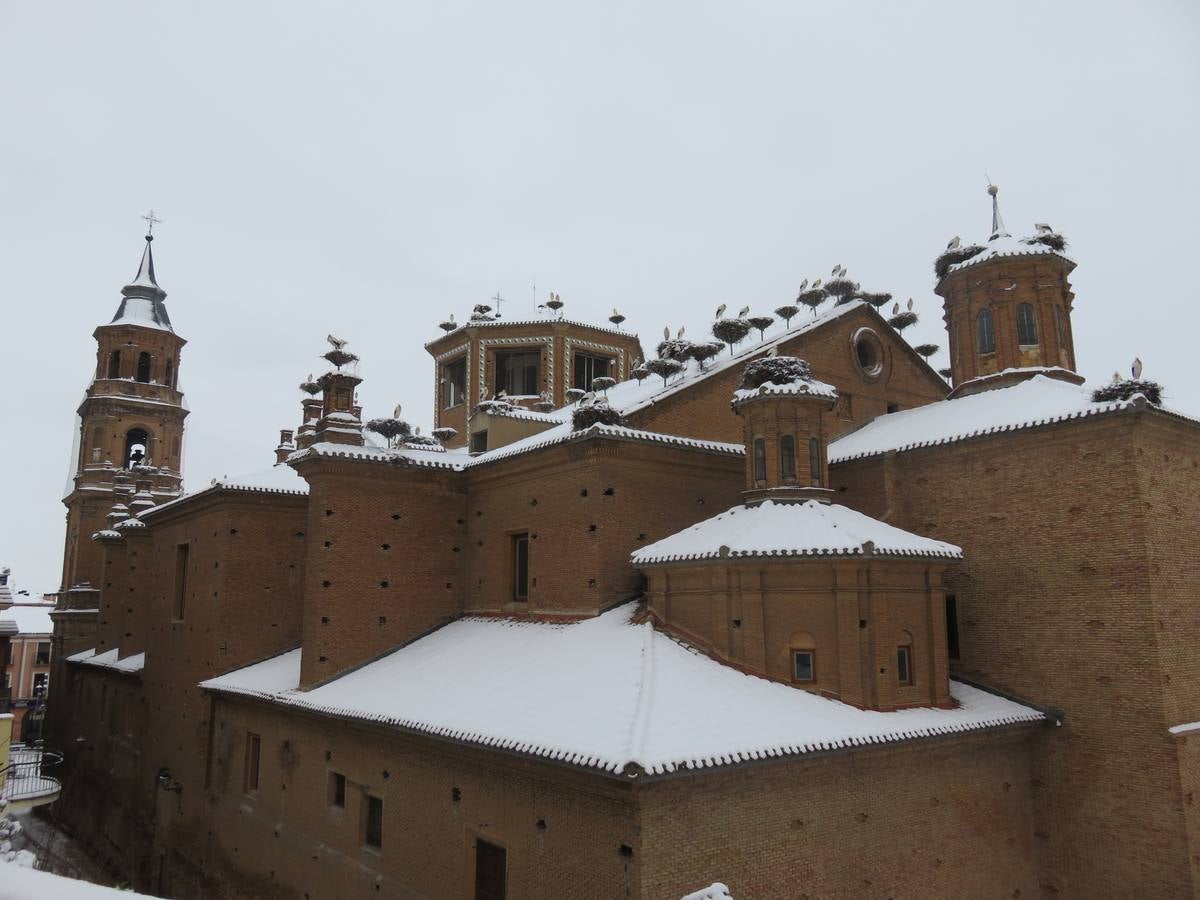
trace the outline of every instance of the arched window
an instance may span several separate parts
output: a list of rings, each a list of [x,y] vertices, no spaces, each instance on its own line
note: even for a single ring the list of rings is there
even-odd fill
[[[143,352],[138,355],[136,381],[146,383],[150,382],[151,364],[151,355],[147,352]]]
[[[790,636],[789,643],[789,650],[792,681],[798,683],[812,683],[816,681],[815,657],[816,650],[814,637],[809,633],[804,631],[797,631]]]
[[[109,356],[108,363],[107,377],[111,379],[115,379],[120,377],[120,372],[121,354],[119,350],[112,350]]]
[[[150,436],[144,429],[134,428],[127,432],[125,452],[123,463],[125,468],[130,469],[147,459],[150,442]]]
[[[755,438],[753,445],[754,480],[758,482],[766,480],[766,466],[765,443],[764,439],[760,438]]]
[[[1033,306],[1028,303],[1020,303],[1017,308],[1018,341],[1020,345],[1036,345],[1038,341],[1037,324]]]
[[[913,640],[910,632],[903,630],[898,634],[897,657],[897,680],[900,685],[914,685],[913,656]]]
[[[1066,323],[1065,316],[1061,307],[1056,305],[1054,308],[1054,315],[1058,341],[1060,349],[1065,349],[1067,344]]]
[[[995,336],[993,318],[990,310],[984,309],[977,314],[977,344],[979,353],[995,353]]]
[[[811,483],[816,486],[820,486],[822,482],[821,449],[821,444],[820,439],[816,437],[811,437],[809,443],[809,452],[810,474]]]
[[[797,473],[796,468],[796,452],[794,436],[789,434],[781,436],[780,443],[780,454],[781,476],[784,481],[795,482]]]
[[[168,359],[165,366],[165,372],[164,383],[169,387],[174,387],[174,367],[173,360]]]

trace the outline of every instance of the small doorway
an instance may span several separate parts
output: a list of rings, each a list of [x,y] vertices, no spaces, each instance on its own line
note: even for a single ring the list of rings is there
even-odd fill
[[[506,849],[477,838],[476,843],[476,857],[475,900],[506,900]]]

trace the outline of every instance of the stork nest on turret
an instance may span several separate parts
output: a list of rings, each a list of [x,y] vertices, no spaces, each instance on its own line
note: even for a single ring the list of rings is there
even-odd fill
[[[1022,243],[1029,245],[1035,245],[1039,244],[1050,248],[1058,252],[1062,252],[1066,249],[1067,242],[1064,236],[1056,232],[1045,232],[1023,239]]]
[[[948,249],[938,256],[935,262],[935,275],[940,280],[947,275],[951,266],[966,261],[984,250],[983,246],[975,244],[969,244],[952,249]]]
[[[767,383],[783,385],[811,378],[811,367],[807,361],[797,357],[784,356],[758,358],[748,364],[744,370],[740,386],[741,389],[755,389]]]
[[[1108,384],[1094,390],[1092,396],[1093,402],[1107,402],[1128,400],[1135,395],[1140,394],[1144,395],[1149,402],[1157,406],[1161,406],[1162,394],[1162,386],[1158,383],[1146,380],[1125,379]]]

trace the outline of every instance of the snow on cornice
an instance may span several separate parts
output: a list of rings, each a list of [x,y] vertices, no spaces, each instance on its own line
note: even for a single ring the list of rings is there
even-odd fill
[[[539,318],[515,320],[505,319],[471,320],[462,323],[455,329],[425,343],[426,349],[451,337],[457,336],[472,328],[483,328],[500,326],[519,327],[537,327],[570,326],[621,337],[637,340],[637,335],[632,332],[571,319],[543,317]]]
[[[808,557],[863,557],[867,556],[959,559],[963,554],[956,545],[919,536],[879,521],[842,506],[815,501],[779,502],[768,500],[753,506],[740,505],[636,551],[629,557],[635,567],[676,562],[721,559]]]
[[[1046,256],[1060,259],[1066,262],[1070,268],[1075,268],[1075,262],[1063,252],[1046,245],[1038,243],[1030,243],[1025,239],[1014,238],[1006,234],[993,237],[984,243],[980,252],[966,260],[949,266],[945,277],[997,258]]]
[[[136,674],[141,672],[145,663],[145,652],[132,654],[123,658],[118,658],[119,650],[115,648],[100,654],[96,653],[95,648],[91,648],[72,655],[66,658],[66,662],[107,669],[126,674]]]
[[[950,681],[954,709],[916,708],[885,712],[862,709],[730,668],[654,629],[650,623],[630,624],[635,604],[627,604],[605,614],[567,625],[489,618],[462,618],[381,658],[309,690],[299,690],[301,649],[200,683],[206,691],[252,698],[283,706],[550,759],[623,777],[640,770],[654,776],[684,769],[707,769],[748,761],[858,747],[1044,721],[1044,712],[959,682]],[[515,683],[538,683],[538,703],[531,705],[520,692],[480,692],[480,679],[461,677],[464,657],[478,673],[502,671]]]
[[[799,379],[790,383],[778,384],[767,382],[756,388],[742,388],[734,392],[733,406],[736,406],[761,396],[813,396],[836,402],[838,398],[838,392],[834,386],[814,379]]]

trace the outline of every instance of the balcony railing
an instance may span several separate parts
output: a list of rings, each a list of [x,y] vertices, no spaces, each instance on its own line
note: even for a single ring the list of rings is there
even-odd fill
[[[23,744],[11,744],[8,764],[0,768],[0,795],[11,804],[20,804],[24,806],[35,806],[50,802],[57,797],[61,789],[61,783],[57,775],[64,759],[60,752]]]

